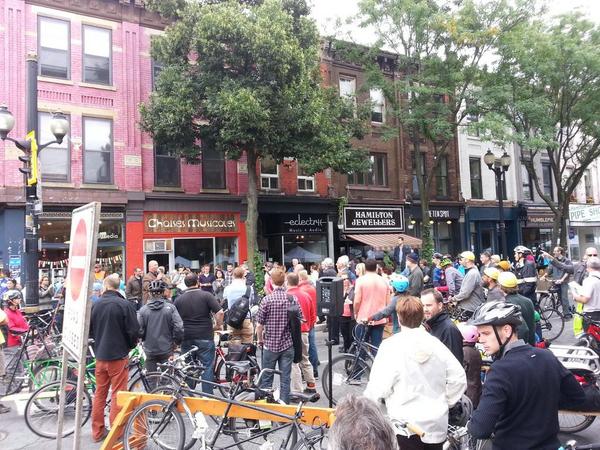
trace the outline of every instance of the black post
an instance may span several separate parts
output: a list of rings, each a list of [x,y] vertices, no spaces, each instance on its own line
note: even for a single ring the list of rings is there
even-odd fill
[[[332,357],[333,359],[332,350],[333,343],[332,336],[332,322],[331,324],[332,315],[327,316],[328,339],[326,344],[328,348],[328,392],[330,393],[329,398],[329,408],[333,408],[333,387],[332,378],[333,374],[332,367]]]
[[[25,246],[23,256],[23,264],[26,293],[25,304],[28,307],[38,308],[39,304],[38,237],[38,218],[35,209],[37,197],[37,184],[28,187],[27,176],[25,176],[25,194],[26,198],[25,213]],[[38,64],[36,53],[27,54],[27,132],[34,131],[37,135],[38,125],[37,86]]]
[[[503,203],[504,191],[502,180],[504,173],[503,169],[499,167],[494,167],[492,170],[494,171],[496,180],[496,190],[498,199],[499,217],[500,247],[501,246],[502,257],[506,259],[508,258],[506,236],[506,229],[504,217],[504,207]]]

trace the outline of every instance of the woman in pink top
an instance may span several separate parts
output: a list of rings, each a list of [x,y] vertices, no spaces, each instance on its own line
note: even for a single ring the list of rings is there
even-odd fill
[[[365,341],[370,342],[373,346],[378,347],[381,343],[386,319],[379,320],[367,325],[368,319],[377,312],[384,308],[390,302],[390,291],[389,286],[385,279],[377,274],[377,262],[372,259],[368,259],[365,263],[366,274],[360,277],[356,280],[354,297],[354,314],[356,321],[362,325],[358,327],[357,332],[361,337],[366,332]]]

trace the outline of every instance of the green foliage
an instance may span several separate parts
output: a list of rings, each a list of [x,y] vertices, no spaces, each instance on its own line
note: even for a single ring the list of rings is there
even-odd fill
[[[259,295],[264,295],[265,275],[263,268],[264,262],[261,252],[255,251],[253,258],[253,263],[255,278],[255,283],[254,288]]]

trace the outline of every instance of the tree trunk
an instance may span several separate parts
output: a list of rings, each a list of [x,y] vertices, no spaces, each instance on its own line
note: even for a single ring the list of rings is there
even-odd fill
[[[258,206],[258,195],[256,169],[257,165],[257,155],[255,149],[247,150],[247,164],[248,180],[247,203],[246,231],[247,245],[247,258],[250,269],[256,271],[254,264],[254,257],[257,245]]]
[[[559,243],[568,253],[568,235],[567,220],[569,217],[569,210],[570,198],[566,197],[567,200],[560,204],[560,208],[559,212],[558,221],[560,226]]]
[[[429,184],[425,169],[425,155],[421,154],[419,136],[418,131],[414,128],[412,134],[415,163],[415,167],[419,192],[422,219],[421,222],[421,236],[422,242],[421,257],[430,261],[433,253],[433,243],[429,213]]]

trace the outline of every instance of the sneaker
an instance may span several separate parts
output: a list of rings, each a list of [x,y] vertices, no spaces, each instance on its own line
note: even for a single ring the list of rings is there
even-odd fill
[[[319,378],[319,374],[318,371],[314,370],[316,371],[313,371],[313,375],[315,379],[318,379]]]
[[[0,414],[9,413],[11,410],[11,408],[0,403]]]

